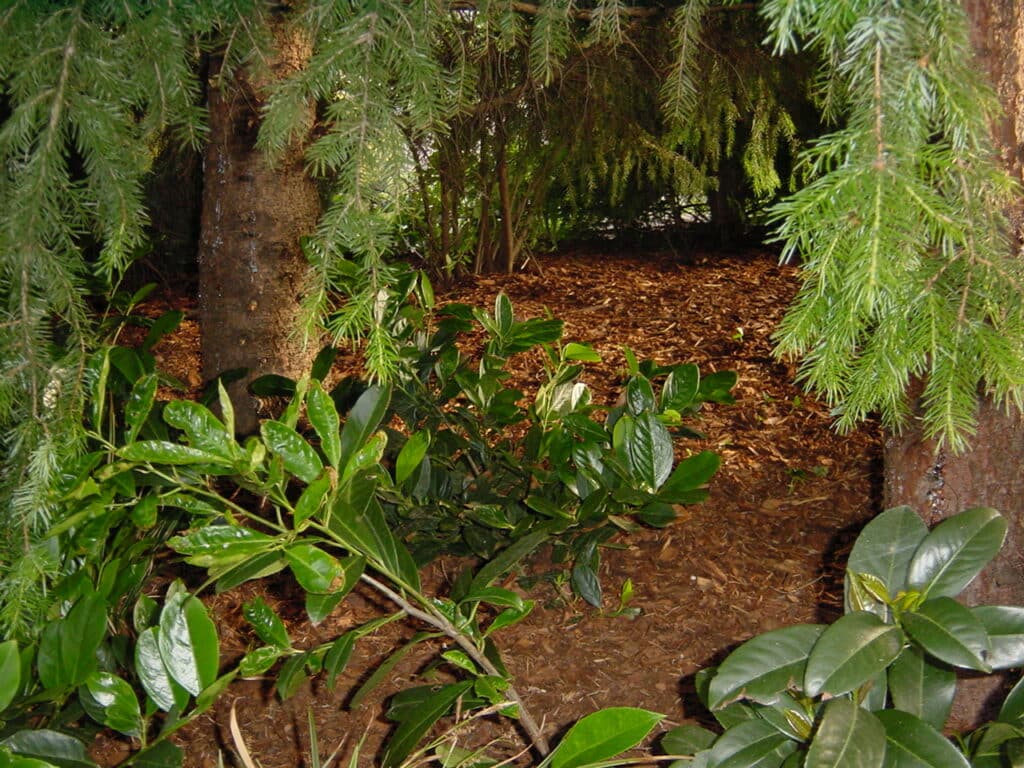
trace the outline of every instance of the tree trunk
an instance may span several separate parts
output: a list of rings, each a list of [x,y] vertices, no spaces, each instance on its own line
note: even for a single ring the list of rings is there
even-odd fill
[[[208,380],[226,371],[243,368],[249,373],[228,387],[236,417],[236,432],[247,435],[258,429],[257,402],[248,392],[247,383],[256,376],[271,372],[297,378],[308,370],[316,345],[306,348],[294,332],[308,266],[298,239],[313,231],[320,209],[317,188],[305,172],[300,150],[296,147],[272,167],[255,148],[262,97],[261,85],[240,72],[227,89],[215,85],[220,64],[213,62],[209,98],[209,143],[206,150],[199,262],[199,309],[202,331],[203,376]],[[285,48],[272,68],[276,77],[282,76],[289,66],[301,66],[306,57],[294,46]]]
[[[940,450],[916,428],[886,438],[884,501],[886,507],[904,504],[914,507],[929,524],[973,506],[991,506],[1004,514],[1009,524],[1007,542],[997,559],[976,579],[963,596],[968,603],[1024,605],[1024,426],[1020,413],[1002,409],[985,400],[978,405],[978,429],[969,451],[957,457]],[[979,58],[997,87],[1006,115],[992,127],[996,145],[1012,174],[1020,180],[1024,145],[1024,6],[1014,0],[969,0],[964,4],[972,23],[972,38]],[[990,677],[963,680],[950,724],[957,729],[969,728],[991,718],[1002,699],[1004,681]],[[1023,204],[1008,212],[1019,242]]]

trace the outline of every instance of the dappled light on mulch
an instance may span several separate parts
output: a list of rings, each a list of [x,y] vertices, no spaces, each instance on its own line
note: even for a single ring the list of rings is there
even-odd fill
[[[618,395],[624,373],[623,345],[662,364],[696,362],[704,374],[728,368],[739,372],[735,406],[710,405],[690,424],[707,437],[677,443],[678,458],[710,447],[724,459],[706,503],[684,509],[669,528],[618,536],[603,553],[601,574],[606,606],[602,612],[571,596],[557,569],[541,555],[503,583],[538,601],[528,620],[498,635],[497,642],[527,704],[552,737],[592,710],[611,705],[637,706],[666,714],[669,723],[706,718],[693,694],[692,675],[753,634],[789,624],[833,619],[841,609],[837,575],[856,531],[877,511],[874,486],[880,450],[877,432],[871,426],[846,436],[831,431],[828,409],[793,385],[796,368],[771,357],[771,335],[796,289],[796,269],[779,265],[771,253],[713,254],[664,252],[637,254],[572,253],[541,258],[516,275],[472,278],[438,292],[438,302],[459,301],[491,308],[497,291],[508,293],[519,319],[550,314],[565,321],[565,340],[592,344],[604,360],[588,367],[585,376],[597,402],[611,404]],[[181,735],[189,766],[216,766],[220,750],[230,764],[229,712],[234,705],[248,749],[265,768],[309,764],[308,712],[312,712],[323,757],[343,742],[345,759],[365,736],[360,764],[368,764],[388,731],[381,714],[385,697],[399,688],[434,681],[444,673],[426,666],[428,654],[411,655],[396,667],[394,678],[353,713],[344,708],[353,685],[413,631],[393,623],[359,644],[353,660],[333,691],[314,680],[284,704],[273,698],[273,680],[237,682],[203,719]],[[253,641],[239,607],[258,592],[280,612],[301,648],[323,642],[387,609],[375,596],[357,592],[318,628],[305,623],[300,591],[283,581],[244,587],[208,600],[219,621],[225,657],[238,658]],[[196,325],[191,321],[155,349],[164,370],[191,385],[198,380]],[[508,755],[518,750],[510,723],[467,725],[464,736],[467,745],[496,740],[495,751]],[[539,361],[526,355],[513,361],[514,383],[528,393],[536,381]],[[635,618],[614,615],[625,579],[633,581]],[[444,561],[431,570],[429,580],[442,585],[459,565]]]

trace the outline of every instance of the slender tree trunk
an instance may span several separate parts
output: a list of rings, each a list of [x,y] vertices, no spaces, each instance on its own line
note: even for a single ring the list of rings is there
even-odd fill
[[[320,209],[317,191],[304,169],[301,153],[297,147],[272,167],[255,148],[263,86],[240,72],[227,89],[211,85],[209,99],[210,140],[206,152],[199,260],[199,310],[202,327],[203,376],[208,380],[226,371],[245,367],[249,374],[229,386],[239,435],[257,430],[257,404],[246,386],[257,375],[275,373],[296,377],[307,371],[316,345],[305,348],[294,332],[308,266],[299,244],[300,237],[313,231]],[[287,46],[272,67],[276,77],[284,74],[290,66],[302,66],[303,54]],[[211,83],[215,83],[220,64],[213,62]]]
[[[919,429],[911,429],[902,434],[888,436],[885,448],[885,507],[906,504],[918,510],[929,524],[973,506],[990,506],[1002,512],[1009,522],[1008,540],[997,560],[970,586],[964,596],[969,603],[1024,605],[1024,420],[1018,412],[999,409],[986,399],[978,405],[978,429],[969,452],[954,456],[938,449],[934,442],[924,439]],[[1020,180],[1024,145],[1024,7],[1014,0],[969,0],[964,4],[973,24],[972,37],[981,65],[985,66],[997,88],[1006,114],[993,128],[996,144],[1008,168]],[[953,714],[953,726],[959,729],[970,727],[992,717],[994,708],[1001,702],[1003,681],[985,678],[965,680]],[[1019,240],[1023,204],[1008,212]]]

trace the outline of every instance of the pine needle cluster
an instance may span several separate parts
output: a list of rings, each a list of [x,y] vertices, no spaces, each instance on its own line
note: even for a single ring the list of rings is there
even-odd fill
[[[779,354],[803,357],[802,378],[834,405],[840,426],[848,428],[877,411],[888,428],[899,429],[913,414],[906,394],[912,381],[923,381],[923,425],[927,434],[960,451],[967,447],[979,392],[1019,406],[1024,382],[1024,328],[1021,304],[1022,270],[1007,237],[1004,212],[1017,190],[997,165],[988,130],[998,104],[973,63],[965,11],[952,0],[893,3],[865,0],[843,3],[772,1],[764,7],[777,51],[785,51],[805,40],[821,57],[819,96],[826,112],[841,122],[806,153],[803,163],[814,181],[774,208],[785,257],[801,260],[805,282],[777,334]]]

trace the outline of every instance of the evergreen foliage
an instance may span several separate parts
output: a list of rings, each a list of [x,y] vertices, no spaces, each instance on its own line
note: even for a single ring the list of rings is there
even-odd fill
[[[876,410],[888,427],[898,429],[911,414],[906,392],[913,379],[923,380],[923,418],[926,432],[959,450],[966,449],[979,390],[1019,407],[1024,379],[1024,321],[1021,304],[1022,267],[1008,240],[1003,214],[1017,190],[996,164],[988,130],[998,106],[973,63],[965,14],[959,4],[948,0],[894,4],[882,2],[802,3],[775,1],[764,6],[777,52],[792,50],[804,40],[821,56],[819,95],[825,114],[840,124],[807,152],[803,163],[815,180],[774,208],[785,256],[802,259],[804,285],[778,332],[778,353],[803,357],[802,378],[837,408],[839,426],[848,429]]]

